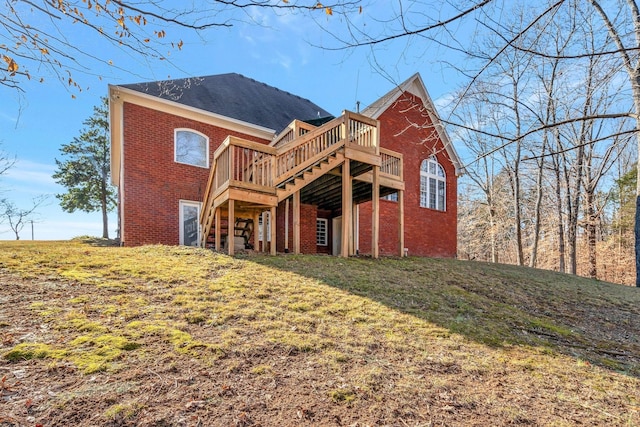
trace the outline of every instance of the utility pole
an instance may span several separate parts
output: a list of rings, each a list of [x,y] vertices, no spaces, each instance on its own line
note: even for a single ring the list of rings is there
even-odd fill
[[[34,222],[33,220],[29,221],[31,222],[31,226],[32,242],[34,239]]]

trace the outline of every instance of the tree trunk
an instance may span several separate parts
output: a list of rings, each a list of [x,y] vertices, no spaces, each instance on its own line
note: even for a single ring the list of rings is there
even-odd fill
[[[495,209],[491,206],[489,209],[490,221],[490,225],[491,247],[491,262],[496,263],[499,261],[497,248],[496,237],[496,219],[495,221],[496,214]]]
[[[102,238],[109,239],[108,222],[108,204],[107,199],[108,195],[108,191],[106,187],[107,178],[104,174],[102,180],[101,186],[102,184],[101,199],[101,207],[103,227],[103,231]]]
[[[640,192],[636,198],[636,204],[635,225],[634,229],[635,233],[635,244],[636,266],[636,287],[640,287]],[[640,160],[638,164],[639,164],[638,168],[640,169]]]
[[[107,205],[103,204],[102,209],[103,230],[102,237],[106,239],[110,238],[109,237],[108,224],[108,216],[106,206]]]
[[[585,193],[586,211],[586,229],[588,249],[588,254],[589,266],[588,273],[590,278],[597,278],[597,262],[596,243],[597,239],[596,232],[596,224],[597,218],[596,211],[594,208],[594,196],[593,191],[590,190]]]
[[[517,256],[517,264],[521,266],[524,265],[524,258],[522,236],[522,218],[520,202],[521,193],[520,176],[520,166],[522,145],[520,139],[516,143],[516,152],[514,162],[513,172],[514,178],[513,177],[514,214],[514,222],[516,234]],[[521,136],[521,123],[519,111],[519,101],[518,86],[517,82],[513,86],[513,91],[514,109],[516,124],[516,135]]]
[[[577,208],[573,205],[574,200],[571,196],[571,181],[569,172],[565,169],[564,177],[567,190],[565,196],[566,201],[567,219],[567,251],[568,259],[567,272],[571,274],[576,274],[576,264],[577,254],[576,256],[577,236]]]
[[[107,203],[106,196],[103,196],[102,203],[101,202],[102,218],[102,238],[104,239],[108,239],[109,237],[109,216],[107,213]]]
[[[546,149],[546,135],[543,141],[542,150],[541,150],[543,157],[540,159],[538,167],[538,174],[536,182],[536,193],[535,214],[534,221],[533,240],[530,255],[529,267],[536,268],[539,239],[541,224],[541,213],[543,193],[543,188],[542,190],[544,167],[545,164],[544,157]]]
[[[566,271],[565,258],[565,251],[564,224],[564,220],[562,210],[562,195],[560,173],[559,165],[556,165],[556,190],[558,230],[558,241],[559,263],[559,271],[564,273]]]
[[[636,287],[640,287],[640,116],[637,115],[640,114],[640,70],[636,69],[632,79],[632,89],[636,114],[636,128],[637,130],[636,137],[639,156],[637,162],[637,167],[636,200],[635,224],[634,228],[635,240],[635,249],[636,261],[635,265],[636,277]]]

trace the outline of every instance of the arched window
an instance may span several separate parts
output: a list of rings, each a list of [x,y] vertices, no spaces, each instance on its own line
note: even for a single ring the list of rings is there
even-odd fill
[[[441,211],[446,211],[446,178],[444,170],[434,155],[429,158],[422,161],[420,168],[420,206]]]
[[[208,167],[209,149],[209,138],[198,132],[186,129],[175,129],[175,162],[202,167]]]

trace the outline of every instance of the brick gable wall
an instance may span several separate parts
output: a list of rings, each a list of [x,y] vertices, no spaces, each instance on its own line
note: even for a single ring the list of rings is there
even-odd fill
[[[449,157],[442,142],[438,137],[420,99],[407,93],[402,96],[380,116],[380,141],[381,147],[403,153],[404,178],[405,182],[405,231],[404,236],[409,255],[440,257],[455,257],[457,250],[457,179],[454,166]],[[420,207],[420,163],[434,154],[446,172],[446,212]],[[380,255],[398,255],[398,203],[381,200],[380,207]],[[359,205],[359,231],[360,253],[371,253],[371,202]]]
[[[124,191],[122,240],[125,245],[130,246],[149,244],[160,244],[175,245],[179,244],[179,200],[201,201],[209,175],[209,169],[174,162],[174,131],[177,127],[195,130],[209,137],[209,156],[211,165],[214,152],[229,134],[246,139],[267,144],[269,141],[230,131],[226,129],[183,118],[126,102],[124,107],[124,178],[121,184]]]

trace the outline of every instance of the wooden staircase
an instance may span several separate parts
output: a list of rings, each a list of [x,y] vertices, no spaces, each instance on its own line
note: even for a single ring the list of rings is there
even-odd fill
[[[276,192],[279,202],[283,201],[297,191],[311,183],[333,169],[337,167],[344,162],[344,154],[340,152],[334,152],[329,155],[291,179],[278,185]]]
[[[341,116],[317,127],[295,121],[269,145],[265,145],[230,136],[216,150],[204,196],[200,220],[201,228],[201,240],[203,247],[209,240],[210,233],[215,232],[215,226],[221,216],[221,208],[229,202],[234,202],[229,207],[235,218],[252,218],[254,223],[260,213],[274,208],[280,203],[347,162],[357,162],[370,170],[372,166],[384,167],[381,157],[378,139],[378,121],[352,112],[346,112]]]
[[[234,226],[234,231],[233,233],[234,237],[242,237],[246,248],[255,230],[254,222],[252,218],[236,218]],[[208,236],[207,235],[206,247],[212,246],[214,242],[213,237],[216,232],[215,228],[212,227]],[[221,227],[220,232],[226,239],[229,234],[228,223]]]

